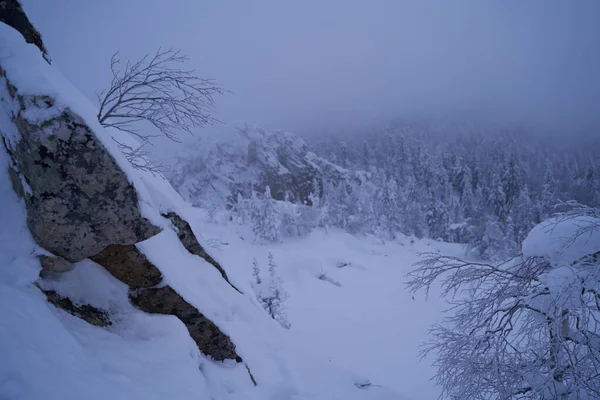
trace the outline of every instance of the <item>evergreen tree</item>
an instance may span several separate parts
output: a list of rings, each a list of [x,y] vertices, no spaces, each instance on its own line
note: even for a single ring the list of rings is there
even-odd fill
[[[556,190],[556,183],[550,163],[546,163],[546,166],[544,176],[544,181],[540,201],[540,212],[538,217],[535,222],[538,223],[542,220],[548,218],[553,212],[553,206],[557,203]]]
[[[597,146],[566,148],[563,144],[549,143],[543,135],[529,136],[520,130],[506,131],[493,128],[481,135],[471,127],[459,127],[454,138],[434,132],[433,125],[410,124],[354,136],[320,138],[315,151],[347,169],[323,168],[322,173],[313,183],[314,189],[307,206],[273,201],[268,193],[232,202],[232,212],[241,215],[236,221],[250,221],[258,238],[277,241],[283,235],[304,235],[316,226],[342,228],[354,233],[373,233],[384,238],[393,238],[395,233],[457,241],[479,248],[483,256],[492,257],[494,252],[506,253],[512,250],[531,226],[554,212],[554,204],[560,199],[573,199],[585,204],[600,204],[600,175]],[[200,193],[199,186],[188,184],[185,189],[190,193]],[[190,166],[181,172],[197,170]],[[185,178],[179,177],[173,182],[183,182]],[[249,194],[250,189],[239,191]]]
[[[253,258],[253,277],[254,275],[256,285],[260,285],[262,284],[262,280],[260,274],[260,270],[256,258]]]
[[[588,191],[589,195],[589,203],[593,206],[600,206],[600,168],[595,165],[589,165],[586,176],[586,187]]]
[[[484,217],[483,234],[479,242],[479,249],[478,247],[479,254],[485,258],[494,259],[499,259],[504,257],[507,249],[505,235],[502,222],[495,215],[488,215]]]
[[[485,188],[486,193],[485,196],[486,200],[486,204],[493,215],[499,219],[497,220],[503,220],[506,215],[506,204],[505,202],[507,197],[504,191],[504,186],[501,181],[499,175],[497,171],[492,171],[489,186]]]
[[[362,158],[361,162],[362,166],[365,170],[367,170],[372,166],[373,150],[370,145],[367,141],[363,141],[362,154]]]
[[[280,240],[280,231],[281,215],[276,206],[275,203],[271,196],[270,188],[267,186],[263,195],[262,198],[257,196],[253,193],[253,196],[251,200],[251,208],[252,228],[255,235],[258,238],[264,239],[268,241],[277,242]]]
[[[283,282],[277,272],[277,264],[275,263],[273,254],[269,252],[268,259],[268,278],[264,279],[261,276],[261,271],[256,260],[253,260],[253,275],[255,279],[254,286],[256,297],[259,302],[271,317],[278,322],[285,328],[288,329],[292,326],[286,318],[285,309],[283,303],[288,299],[288,295],[283,286]]]
[[[523,186],[520,166],[514,156],[511,156],[506,165],[502,179],[502,187],[505,197],[504,202],[504,206],[508,208],[512,207],[513,203],[519,196],[521,189]]]

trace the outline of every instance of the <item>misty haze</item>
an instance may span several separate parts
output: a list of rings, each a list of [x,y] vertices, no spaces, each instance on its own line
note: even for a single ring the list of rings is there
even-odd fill
[[[557,1],[331,0],[281,1],[269,0],[8,0],[0,2],[0,395],[0,399],[398,400],[499,400],[600,399],[600,2],[593,0]]]

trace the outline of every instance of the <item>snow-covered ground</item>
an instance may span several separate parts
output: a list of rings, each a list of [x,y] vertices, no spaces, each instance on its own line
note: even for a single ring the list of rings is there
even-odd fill
[[[0,177],[2,231],[0,244],[0,399],[137,399],[186,398],[243,399],[434,399],[439,392],[428,379],[433,373],[429,360],[419,362],[418,345],[424,340],[428,325],[440,317],[441,301],[433,297],[426,301],[420,296],[413,299],[403,286],[404,276],[421,251],[459,252],[456,246],[428,241],[412,242],[407,238],[386,244],[369,236],[355,237],[336,230],[317,230],[307,237],[269,245],[255,243],[250,228],[233,224],[226,225],[207,222],[203,210],[187,208],[186,215],[203,245],[225,268],[233,283],[244,292],[243,296],[230,289],[210,266],[199,259],[192,260],[177,250],[161,247],[167,241],[159,235],[143,244],[149,257],[169,259],[175,268],[165,273],[165,278],[231,336],[259,384],[258,388],[253,387],[243,366],[214,363],[200,355],[182,324],[171,316],[148,315],[133,308],[127,300],[127,288],[94,263],[83,261],[62,280],[48,285],[78,301],[85,302],[111,310],[115,323],[107,329],[92,326],[48,304],[34,284],[40,268],[33,255],[39,251],[27,230],[23,205],[13,192],[5,172]],[[273,255],[289,299],[284,303],[291,329],[287,330],[269,318],[254,297],[252,286],[252,262],[255,257],[260,267],[266,270],[269,252]],[[5,171],[6,154],[2,151],[0,162]],[[371,382],[372,387],[356,387]],[[324,274],[329,280],[319,279]]]
[[[285,303],[287,317],[292,326],[290,330],[285,332],[304,352],[329,363],[353,372],[369,380],[372,384],[392,388],[412,399],[436,398],[439,392],[429,379],[434,373],[430,359],[420,361],[419,346],[425,339],[430,325],[440,319],[444,304],[433,292],[428,300],[421,293],[413,297],[404,287],[405,275],[422,252],[440,252],[453,255],[462,255],[461,246],[427,240],[415,240],[403,237],[393,242],[384,242],[369,235],[357,237],[336,229],[328,230],[318,229],[305,238],[289,239],[279,244],[257,244],[249,227],[232,225],[226,226],[204,222],[201,210],[197,210],[197,219],[192,220],[193,227],[213,256],[224,265],[234,284],[247,294],[251,292],[253,258],[257,259],[259,267],[266,270],[268,266],[268,254],[272,253],[289,298]]]
[[[90,260],[82,261],[57,281],[40,281],[37,255],[45,253],[35,243],[27,227],[24,202],[13,193],[7,171],[9,160],[4,148],[0,148],[0,400],[69,399],[227,399],[262,400],[339,399],[349,400],[436,399],[438,392],[428,380],[433,373],[428,361],[419,363],[418,346],[424,339],[429,325],[440,318],[441,300],[410,297],[403,285],[404,277],[421,251],[461,252],[457,246],[404,238],[388,244],[369,236],[354,237],[338,230],[316,230],[308,236],[270,245],[255,243],[249,227],[208,222],[204,212],[187,205],[164,178],[131,170],[110,139],[111,132],[95,123],[93,109],[61,76],[38,57],[13,31],[0,27],[4,40],[0,55],[8,78],[26,93],[53,95],[59,104],[53,112],[73,105],[123,167],[137,189],[143,214],[165,230],[136,246],[162,271],[164,281],[230,336],[245,364],[213,361],[200,354],[181,321],[172,316],[146,314],[132,307],[128,299],[128,288]],[[253,259],[266,271],[269,252],[273,256],[289,298],[284,304],[292,329],[285,329],[265,312],[253,294]],[[215,268],[202,259],[187,252],[161,212],[176,211],[191,224],[203,247],[220,262],[241,294],[230,288]],[[113,324],[106,328],[91,325],[50,305],[36,285],[59,292],[77,304],[89,304],[109,311]],[[20,140],[10,117],[11,109],[0,109],[0,125],[9,143]],[[246,367],[250,369],[258,385],[253,385]]]

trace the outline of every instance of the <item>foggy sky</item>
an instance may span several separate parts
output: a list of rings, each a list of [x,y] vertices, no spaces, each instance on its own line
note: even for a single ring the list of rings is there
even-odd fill
[[[109,62],[112,53],[119,49],[123,59],[137,58],[162,46],[179,48],[191,58],[190,66],[196,69],[201,77],[213,77],[233,93],[218,99],[217,117],[227,123],[245,121],[269,128],[303,131],[321,127],[348,127],[411,114],[451,115],[488,114],[496,118],[548,122],[553,124],[600,125],[600,0],[464,0],[271,0],[23,0],[24,7],[42,34],[55,65],[90,98],[110,83]]]

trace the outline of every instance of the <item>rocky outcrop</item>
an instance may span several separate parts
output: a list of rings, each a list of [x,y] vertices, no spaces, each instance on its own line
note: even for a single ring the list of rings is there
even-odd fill
[[[128,285],[132,289],[148,288],[156,285],[160,283],[162,279],[162,274],[157,267],[150,262],[143,253],[140,252],[135,245],[110,245],[96,255],[89,258],[104,267],[109,273],[122,282]]]
[[[230,281],[225,271],[220,264],[209,255],[199,243],[188,222],[184,220],[177,214],[173,212],[167,213],[162,215],[171,221],[176,230],[179,239],[187,251],[202,258],[212,265],[218,270],[225,281],[237,291],[241,293]]]
[[[264,193],[267,185],[274,200],[286,200],[311,206],[313,199],[322,195],[326,186],[345,185],[349,187],[361,182],[359,173],[347,170],[323,158],[312,152],[305,141],[291,133],[280,131],[269,131],[256,127],[246,127],[235,133],[230,133],[214,143],[203,142],[196,148],[192,148],[189,154],[180,157],[176,167],[171,170],[169,180],[183,197],[195,205],[214,204],[219,201],[232,206],[237,202],[238,194],[245,198],[250,198],[253,192]]]
[[[276,131],[277,132],[265,132],[260,136],[253,136],[248,148],[248,163],[257,165],[261,171],[259,187],[254,189],[262,192],[268,185],[274,200],[283,200],[287,197],[291,201],[311,205],[311,193],[322,192],[322,175],[320,169],[315,162],[314,154],[309,152],[307,144],[300,138],[289,133]]]
[[[196,308],[190,304],[170,286],[155,287],[161,284],[162,274],[135,245],[111,245],[90,259],[102,266],[116,278],[130,287],[130,299],[137,308],[145,312],[152,314],[174,315],[182,321],[201,352],[219,361],[230,359],[241,361],[230,338],[221,331],[213,322],[208,319]]]
[[[229,337],[170,286],[161,286],[163,277],[159,270],[135,245],[157,234],[161,230],[144,217],[139,207],[137,192],[127,175],[96,134],[85,120],[62,103],[64,98],[59,95],[60,102],[50,96],[24,94],[11,82],[0,64],[0,123],[0,136],[11,160],[10,178],[16,193],[24,199],[27,212],[27,224],[37,244],[54,255],[40,255],[41,278],[58,278],[73,267],[73,263],[89,258],[102,266],[117,279],[129,286],[131,302],[144,312],[174,315],[184,323],[200,351],[216,360],[232,359],[241,362],[234,345]],[[44,290],[40,288],[52,304],[94,325],[107,326],[111,324],[107,312],[85,304],[76,304],[70,299],[53,290]],[[225,272],[200,246],[187,223],[179,218],[176,222],[180,228],[180,237],[186,248],[212,261],[227,280]],[[18,3],[0,0],[0,14],[4,18],[12,12],[19,13],[28,21]],[[13,23],[19,25],[24,20],[12,19]],[[4,67],[18,68],[18,64]]]
[[[222,361],[226,359],[232,359],[238,362],[242,362],[242,358],[237,355],[235,347],[230,338],[220,331],[218,327],[195,308],[191,305],[169,286],[162,286],[164,287],[139,290],[130,292],[130,298],[133,304],[142,310],[149,313],[158,314],[173,315],[177,317],[184,323],[188,330],[190,335],[202,352],[207,355],[218,361]]]
[[[22,34],[27,43],[31,43],[39,48],[47,62],[50,63],[50,58],[42,40],[41,33],[33,26],[24,12],[20,3],[18,0],[0,0],[0,21],[12,27]]]
[[[110,244],[132,244],[149,238],[161,231],[140,214],[136,190],[109,152],[98,139],[83,119],[68,109],[61,110],[55,106],[53,98],[46,96],[23,96],[3,75],[0,79],[0,85],[6,85],[4,100],[15,105],[11,117],[21,135],[16,144],[5,144],[14,164],[12,175],[18,174],[28,187],[20,192],[25,198],[28,225],[37,243],[47,250],[72,262],[76,262],[98,253]],[[26,118],[30,115],[45,115],[43,120],[31,121]]]

